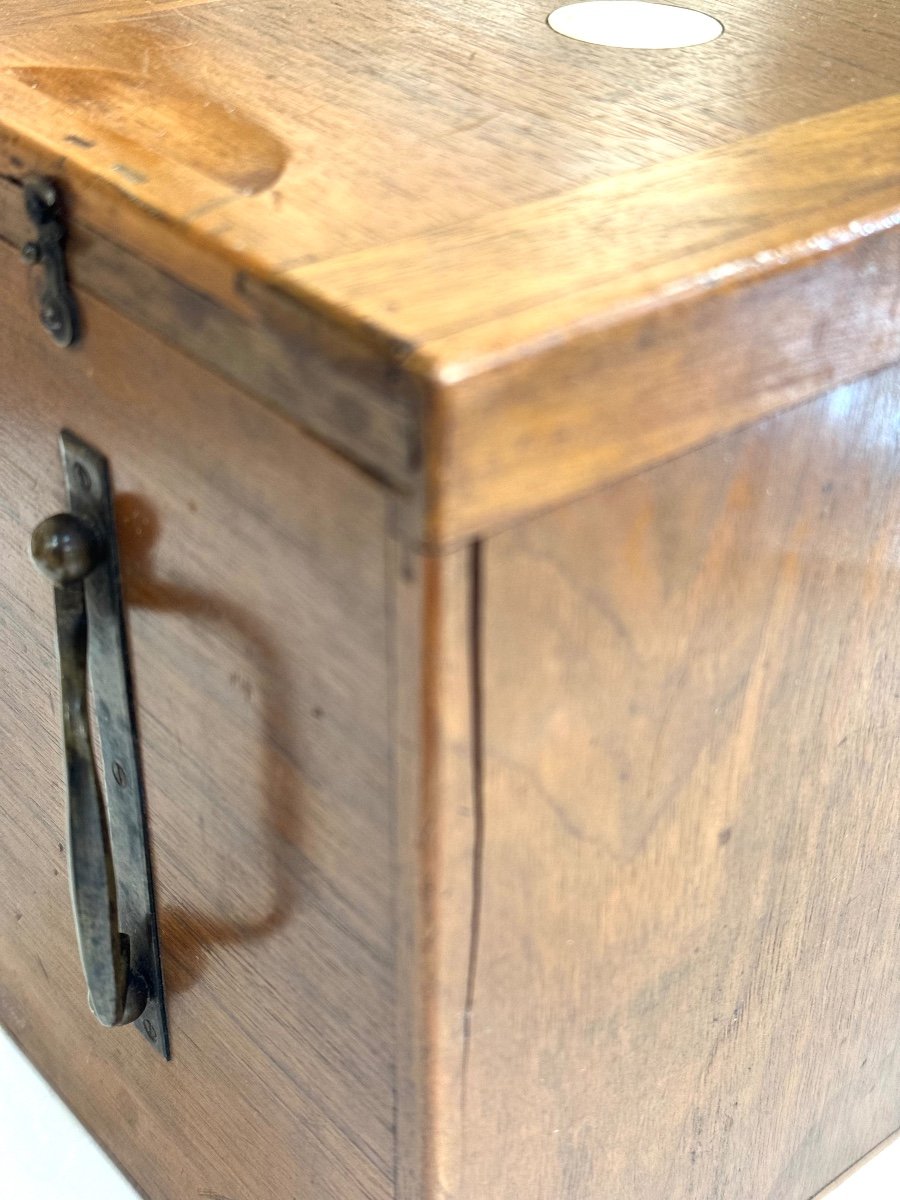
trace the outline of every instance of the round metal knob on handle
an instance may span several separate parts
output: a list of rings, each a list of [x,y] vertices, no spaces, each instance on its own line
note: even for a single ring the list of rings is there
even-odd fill
[[[31,553],[35,565],[58,587],[81,581],[103,560],[103,554],[91,529],[83,520],[71,513],[60,513],[45,519],[34,529],[31,540]]]

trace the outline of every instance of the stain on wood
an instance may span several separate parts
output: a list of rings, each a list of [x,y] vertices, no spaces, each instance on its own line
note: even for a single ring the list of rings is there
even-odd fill
[[[175,83],[160,70],[148,75],[133,75],[121,70],[48,66],[12,67],[9,73],[29,88],[54,99],[70,112],[83,116],[88,127],[115,134],[117,138],[134,144],[139,155],[148,151],[203,174],[241,195],[251,195],[273,185],[285,167],[288,147],[257,123],[243,116],[235,107]],[[125,173],[130,182],[146,183],[145,172],[113,163],[113,169]]]

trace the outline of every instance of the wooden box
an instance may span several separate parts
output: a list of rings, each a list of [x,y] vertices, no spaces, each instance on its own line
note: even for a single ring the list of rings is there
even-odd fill
[[[702,47],[652,52],[588,46],[553,33],[540,3],[291,4],[286,0],[38,0],[0,13],[0,358],[0,1020],[149,1200],[808,1200],[900,1126],[900,804],[900,368],[900,97],[894,95],[900,8],[881,2],[715,0],[724,35]],[[65,427],[98,448],[111,462],[170,1022],[170,1062],[131,1029],[103,1029],[87,1006],[70,906],[52,590],[27,560],[31,529],[66,503],[56,439]],[[56,346],[40,320],[47,265],[20,259],[33,231],[22,189],[31,176],[53,180],[63,203],[65,266],[80,325],[74,345]]]

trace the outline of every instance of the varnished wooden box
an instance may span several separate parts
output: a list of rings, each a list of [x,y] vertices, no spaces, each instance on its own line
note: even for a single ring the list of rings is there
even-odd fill
[[[41,0],[0,12],[0,548],[0,1018],[149,1200],[807,1200],[900,1126],[898,862],[900,535],[900,97],[893,96],[900,9],[882,2],[710,3],[726,34],[706,47],[651,54],[584,46],[551,33],[541,4],[302,4],[278,0]],[[56,436],[67,426],[102,450],[113,470],[171,1023],[172,1059],[166,1064],[134,1031],[101,1029],[85,1005],[66,878],[52,598],[26,554],[31,527],[64,503]],[[34,172],[55,180],[66,204],[66,262],[82,325],[74,347],[56,348],[40,324],[21,183]]]

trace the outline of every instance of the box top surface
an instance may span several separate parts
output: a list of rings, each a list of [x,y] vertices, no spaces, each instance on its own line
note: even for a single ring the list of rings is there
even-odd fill
[[[70,182],[75,218],[228,306],[237,306],[235,279],[252,278],[376,342],[448,397],[472,378],[559,353],[559,347],[713,287],[775,269],[845,240],[835,228],[882,229],[900,204],[895,69],[900,7],[886,0],[711,0],[701,7],[725,26],[724,36],[701,46],[643,52],[582,44],[553,32],[545,21],[553,4],[514,0],[448,5],[432,0],[299,3],[279,0],[34,0],[0,5],[0,172],[46,169]]]
[[[224,253],[253,256],[259,269],[279,273],[540,201],[660,162],[725,146],[782,125],[892,93],[900,11],[892,2],[711,0],[704,8],[725,25],[724,36],[704,45],[675,50],[638,51],[587,45],[554,33],[546,23],[551,0],[495,0],[449,5],[433,0],[381,0],[359,5],[340,0],[36,0],[0,6],[3,118],[10,126],[54,144],[58,152],[172,221],[215,238]]]

